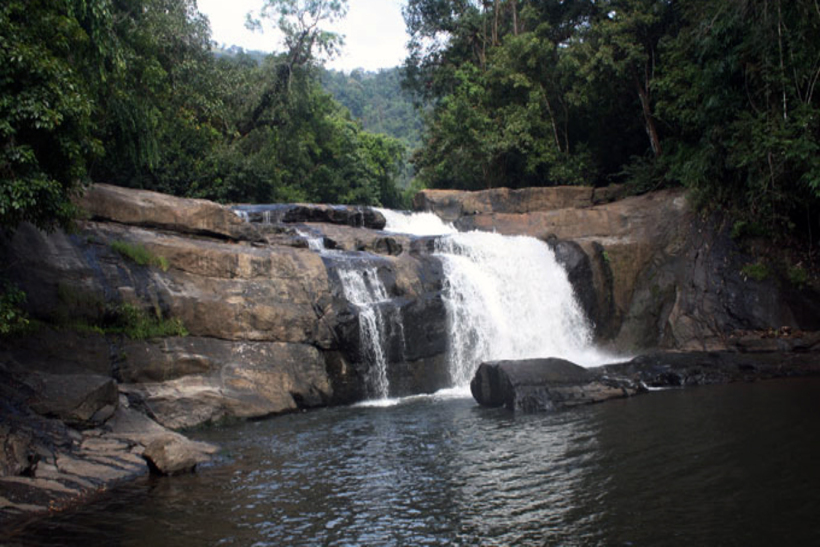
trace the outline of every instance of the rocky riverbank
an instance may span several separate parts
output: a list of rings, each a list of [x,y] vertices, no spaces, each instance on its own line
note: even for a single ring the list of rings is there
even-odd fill
[[[186,439],[179,430],[330,405],[347,404],[372,396],[373,365],[359,319],[362,309],[346,295],[341,279],[352,272],[365,272],[384,289],[377,308],[402,328],[386,329],[382,347],[391,397],[435,391],[451,384],[447,363],[447,319],[442,299],[444,276],[432,239],[383,232],[385,217],[371,208],[316,205],[222,206],[215,203],[94,184],[80,202],[85,214],[74,232],[43,233],[26,224],[0,242],[3,275],[25,292],[33,329],[2,341],[0,351],[0,520],[56,509],[117,482],[152,471],[171,474],[190,470],[218,448]],[[749,259],[730,238],[727,227],[692,215],[683,192],[669,191],[621,199],[620,190],[577,187],[477,192],[423,191],[417,199],[417,208],[430,210],[459,227],[535,236],[549,243],[564,266],[601,344],[635,354],[659,348],[753,353],[765,361],[773,351],[807,352],[817,344],[793,333],[820,328],[820,295],[809,287],[797,288],[775,279],[754,280],[742,274]],[[638,392],[651,381],[625,368],[594,374],[599,397],[619,391]],[[672,366],[665,378],[692,384],[695,369]],[[787,357],[777,371],[804,370],[803,357]],[[773,369],[742,365],[752,377],[769,377]],[[560,404],[576,401],[569,390]]]
[[[374,268],[408,327],[402,335],[413,344],[392,359],[391,382],[397,394],[436,390],[446,385],[444,315],[435,296],[441,288],[440,268],[423,245],[376,231],[385,224],[381,214],[370,208],[299,205],[280,207],[276,215],[237,212],[214,203],[95,184],[81,202],[86,214],[74,233],[44,233],[24,224],[0,245],[5,275],[25,292],[33,329],[3,340],[0,349],[0,486],[0,519],[55,509],[123,480],[152,471],[170,474],[185,471],[206,460],[217,448],[190,441],[175,431],[229,420],[257,418],[319,406],[349,403],[366,398],[369,371],[361,346],[355,307],[345,298],[337,276],[342,264],[310,250],[304,234],[319,233],[326,244]]]
[[[470,385],[474,399],[482,406],[499,407],[526,413],[558,410],[620,398],[632,397],[656,389],[684,387],[781,378],[820,375],[820,333],[806,333],[804,352],[767,352],[754,354],[731,352],[653,352],[641,355],[627,362],[591,368],[584,368],[565,360],[555,358],[488,362],[480,365]]]

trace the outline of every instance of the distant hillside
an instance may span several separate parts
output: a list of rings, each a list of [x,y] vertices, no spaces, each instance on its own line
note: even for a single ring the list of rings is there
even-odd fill
[[[367,72],[361,69],[354,70],[349,74],[334,70],[323,70],[321,76],[322,85],[340,103],[348,108],[353,116],[361,121],[364,130],[373,133],[383,133],[400,140],[412,151],[421,145],[422,118],[400,86],[400,68],[382,69],[377,72]]]
[[[227,47],[222,45],[212,47],[213,54],[217,59],[226,57],[233,58],[246,57],[258,64],[260,64],[270,53],[257,50],[246,50],[242,47],[233,45]]]
[[[421,145],[422,119],[409,97],[400,85],[400,69],[397,67],[373,72],[357,69],[348,74],[343,71],[320,69],[320,81],[325,90],[350,111],[352,116],[361,122],[364,130],[371,133],[383,133],[398,139],[412,152]],[[259,64],[270,54],[263,51],[245,49],[239,46],[226,46],[222,45],[211,48],[215,58],[228,58],[249,61]]]

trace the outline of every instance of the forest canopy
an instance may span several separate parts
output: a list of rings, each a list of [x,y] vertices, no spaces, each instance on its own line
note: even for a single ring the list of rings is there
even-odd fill
[[[322,63],[344,46],[342,37],[326,30],[326,23],[345,15],[346,0],[261,0],[249,23],[277,28],[285,37],[283,50],[262,59],[245,54],[215,55],[208,22],[192,0],[5,0],[0,7],[0,226],[11,229],[24,220],[45,228],[64,225],[75,215],[70,199],[88,180],[230,202],[310,201],[399,206],[406,204],[408,177],[415,172],[414,187],[470,189],[626,182],[636,193],[666,186],[688,187],[701,203],[729,211],[754,231],[798,235],[812,247],[820,234],[820,116],[817,87],[820,76],[820,4],[815,0],[409,0],[403,11],[410,37],[408,57],[400,71],[341,74],[321,70]],[[416,111],[396,91],[399,81],[415,99]],[[412,171],[405,164],[412,149]]]
[[[413,159],[421,183],[428,187],[465,189],[626,182],[637,192],[678,184],[692,189],[701,203],[728,210],[738,218],[764,232],[798,234],[812,246],[820,235],[820,54],[820,4],[815,0],[553,0],[409,0],[404,14],[411,38],[409,55],[404,66],[406,85],[433,107],[421,147]]]
[[[308,201],[400,206],[402,197],[394,182],[404,170],[405,145],[387,135],[370,133],[321,87],[318,68],[342,43],[341,37],[323,30],[325,22],[343,15],[347,2],[335,0],[260,0],[259,26],[269,22],[285,33],[286,50],[269,56],[261,64],[243,54],[219,58],[212,53],[208,19],[198,12],[195,0],[7,0],[0,7],[0,224],[8,230],[25,220],[44,228],[66,225],[74,214],[70,198],[88,180],[230,202]]]

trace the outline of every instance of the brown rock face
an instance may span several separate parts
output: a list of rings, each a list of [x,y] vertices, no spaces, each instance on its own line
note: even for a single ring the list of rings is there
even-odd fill
[[[60,329],[45,329],[14,344],[14,358],[35,362],[48,374],[99,373],[118,380],[120,391],[162,424],[175,430],[227,419],[258,417],[307,407],[356,401],[368,395],[363,386],[370,371],[358,339],[357,310],[349,304],[341,289],[337,273],[348,255],[329,258],[309,249],[301,232],[320,234],[329,247],[349,252],[354,259],[376,264],[390,297],[391,315],[408,322],[406,348],[393,343],[390,374],[398,394],[437,390],[449,381],[444,366],[444,315],[437,295],[441,288],[441,269],[405,237],[380,233],[362,226],[384,226],[384,216],[370,208],[331,206],[266,206],[284,217],[281,224],[245,222],[232,209],[202,200],[191,200],[104,185],[93,185],[82,200],[90,220],[79,222],[78,234],[46,234],[24,224],[0,248],[3,258],[13,265],[8,273],[27,294],[32,315]],[[137,340],[118,334],[88,334],[89,326],[108,328],[125,306],[131,306],[146,316],[181,321],[190,336]],[[153,257],[148,264],[141,264],[118,247],[133,249]]]
[[[134,226],[163,229],[188,234],[195,234],[232,239],[261,239],[251,226],[244,222],[228,208],[206,200],[186,199],[150,191],[129,189],[103,184],[94,184],[85,192],[80,204],[91,220],[107,221]]]
[[[516,190],[496,189],[477,192],[423,191],[414,202],[417,209],[432,211],[462,230],[496,231],[508,235],[527,235],[555,243],[575,242],[587,256],[591,276],[572,251],[564,255],[573,262],[569,267],[580,265],[577,279],[591,279],[595,294],[588,294],[588,282],[574,285],[599,338],[626,352],[659,347],[693,350],[713,350],[732,346],[731,333],[738,330],[764,330],[785,327],[813,330],[820,328],[820,293],[810,290],[797,291],[775,280],[760,282],[745,278],[741,272],[743,265],[752,261],[733,243],[720,219],[702,219],[693,214],[682,190],[669,190],[615,200],[622,192],[618,187],[602,189],[559,187],[539,189]]]
[[[119,364],[119,373],[122,380],[121,390],[144,405],[159,423],[174,430],[220,421],[226,418],[242,418],[257,417],[327,404],[333,400],[333,391],[322,354],[314,346],[266,342],[231,342],[213,339],[188,337],[161,339],[150,342],[128,342],[123,346]]]
[[[593,189],[589,187],[544,187],[513,190],[505,188],[499,188],[476,192],[467,192],[456,190],[423,190],[414,197],[414,209],[433,212],[447,222],[454,222],[466,216],[497,214],[523,214],[535,211],[543,211],[591,206],[593,202]]]

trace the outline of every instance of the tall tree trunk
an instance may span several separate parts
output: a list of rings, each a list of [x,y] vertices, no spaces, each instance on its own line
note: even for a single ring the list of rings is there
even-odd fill
[[[498,46],[498,35],[499,11],[499,6],[500,0],[494,0],[493,13],[492,41],[493,46]]]
[[[555,141],[559,152],[563,152],[560,139],[556,121],[552,107],[548,97],[547,97],[545,93],[545,102],[550,119]]]
[[[519,33],[518,24],[517,0],[509,0],[509,4],[511,8],[512,13],[513,25],[513,35],[517,37]]]
[[[784,121],[788,121],[788,108],[786,88],[786,82],[783,47],[782,24],[781,2],[778,0],[777,4],[778,22],[777,26],[778,36],[779,59],[781,84],[782,90],[782,99],[783,117]]]
[[[642,85],[637,75],[633,74],[635,86],[641,102],[645,125],[646,130],[650,141],[651,148],[655,157],[658,158],[662,155],[662,150],[658,132],[654,120],[651,110],[649,91],[647,86]]]

